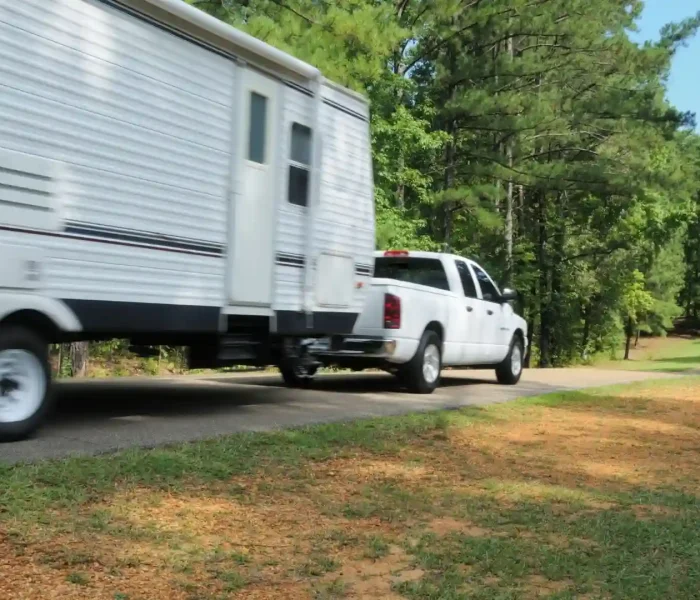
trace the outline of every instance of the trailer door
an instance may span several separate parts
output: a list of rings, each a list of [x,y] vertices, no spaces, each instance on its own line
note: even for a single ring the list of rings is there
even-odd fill
[[[272,300],[274,256],[275,198],[277,176],[278,152],[277,145],[278,107],[281,83],[249,68],[244,68],[240,70],[242,76],[240,103],[242,109],[239,114],[240,164],[239,180],[233,199],[233,210],[229,283],[229,303],[236,305],[271,307]]]

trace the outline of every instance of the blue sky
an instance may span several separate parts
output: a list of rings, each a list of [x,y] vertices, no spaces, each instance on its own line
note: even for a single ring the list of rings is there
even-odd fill
[[[687,46],[679,49],[674,59],[669,85],[668,97],[672,104],[681,110],[692,111],[696,113],[696,119],[700,131],[700,32]],[[644,12],[638,24],[640,31],[634,37],[641,40],[658,40],[660,27],[669,22],[676,22],[693,15],[700,10],[700,0],[646,0]]]

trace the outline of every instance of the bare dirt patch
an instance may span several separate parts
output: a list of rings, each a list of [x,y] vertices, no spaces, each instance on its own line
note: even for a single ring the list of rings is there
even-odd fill
[[[505,585],[500,572],[508,572],[508,563],[490,565],[512,551],[517,557],[522,548],[580,551],[582,561],[602,546],[579,531],[573,534],[533,529],[525,517],[541,523],[543,510],[523,516],[523,507],[544,506],[552,525],[565,527],[589,513],[593,516],[622,509],[615,494],[643,487],[648,490],[677,489],[695,493],[700,485],[700,387],[689,384],[624,391],[617,400],[553,406],[524,406],[510,412],[504,409],[495,420],[471,423],[469,427],[454,426],[413,438],[400,452],[377,454],[364,450],[322,461],[305,461],[298,465],[264,464],[255,474],[208,486],[183,484],[171,490],[116,485],[112,494],[69,510],[53,510],[28,528],[21,544],[5,534],[12,523],[0,523],[0,598],[163,600],[352,598],[398,600],[401,586],[417,584],[442,572],[455,551],[453,570],[474,586],[515,585],[529,599],[563,593],[574,584],[570,581],[551,581],[536,570],[524,577],[519,566]],[[640,521],[676,517],[677,509],[641,504],[626,507]],[[500,516],[508,511],[520,511],[515,525]],[[428,548],[419,541],[432,540]]]
[[[386,556],[375,560],[363,559],[347,560],[339,571],[328,575],[324,578],[324,582],[342,582],[345,597],[360,600],[367,600],[379,598],[394,600],[403,597],[395,593],[392,589],[395,584],[420,580],[425,574],[423,570],[411,567],[411,558],[401,549],[393,545]]]
[[[494,532],[485,528],[477,526],[472,523],[467,522],[448,517],[435,519],[430,522],[428,530],[439,536],[450,535],[448,534],[456,533],[471,537],[486,537],[490,535],[494,535]]]

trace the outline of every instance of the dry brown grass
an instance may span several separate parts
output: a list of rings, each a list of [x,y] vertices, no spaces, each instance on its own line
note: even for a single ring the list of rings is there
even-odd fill
[[[695,494],[700,487],[700,387],[696,383],[622,392],[616,402],[509,407],[494,410],[495,419],[449,428],[446,435],[426,434],[398,452],[379,455],[366,451],[298,465],[291,480],[286,467],[271,463],[253,475],[205,487],[185,485],[170,491],[116,485],[114,493],[99,501],[53,513],[46,521],[24,528],[21,539],[7,536],[13,522],[0,524],[0,598],[202,600],[226,598],[269,599],[323,598],[396,599],[403,584],[418,584],[427,574],[411,549],[428,534],[434,538],[510,539],[564,549],[576,544],[593,552],[599,547],[595,540],[524,529],[487,527],[450,508],[448,497],[488,498],[504,509],[526,502],[550,502],[554,513],[562,506],[562,518],[572,518],[567,502],[575,502],[577,511],[608,511],[618,504],[601,496],[638,488],[653,490],[669,486]],[[572,581],[531,574],[514,582],[525,599],[552,596],[571,587]],[[454,565],[468,586],[501,586],[500,577],[472,578],[472,565]],[[673,516],[674,509],[640,504],[631,508],[640,520]],[[370,539],[386,540],[384,555],[367,558],[366,549]],[[349,513],[345,507],[374,502],[368,514]],[[392,510],[402,502],[407,505],[400,517]]]

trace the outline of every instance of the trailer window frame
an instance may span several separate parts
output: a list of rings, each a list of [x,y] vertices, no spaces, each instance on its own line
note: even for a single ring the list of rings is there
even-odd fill
[[[287,199],[290,204],[303,208],[308,208],[311,177],[313,144],[313,131],[311,127],[293,120],[290,127],[290,136],[288,166],[288,174]]]

